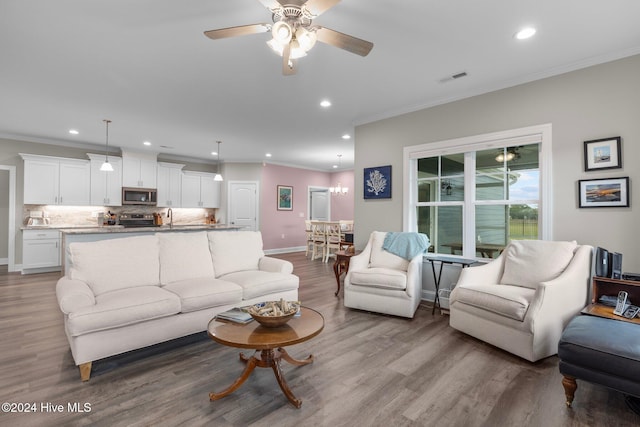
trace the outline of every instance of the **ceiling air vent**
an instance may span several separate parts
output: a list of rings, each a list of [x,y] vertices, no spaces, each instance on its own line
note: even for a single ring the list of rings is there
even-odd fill
[[[458,79],[465,77],[468,75],[466,71],[461,71],[463,72],[456,73],[439,80],[440,83],[444,83]]]

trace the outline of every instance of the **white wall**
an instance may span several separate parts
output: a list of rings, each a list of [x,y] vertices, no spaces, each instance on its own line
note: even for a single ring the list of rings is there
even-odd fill
[[[355,130],[355,197],[356,247],[363,248],[371,231],[402,231],[403,185],[402,147],[529,126],[550,123],[553,127],[553,239],[558,240],[576,240],[580,243],[603,247],[623,253],[623,271],[640,272],[640,168],[637,163],[640,158],[640,55],[478,96],[359,126]],[[579,209],[577,199],[577,181],[581,179],[618,177],[630,176],[631,208]],[[583,141],[613,136],[622,136],[623,168],[596,172],[584,172],[583,159]],[[392,200],[363,200],[363,168],[392,164]]]

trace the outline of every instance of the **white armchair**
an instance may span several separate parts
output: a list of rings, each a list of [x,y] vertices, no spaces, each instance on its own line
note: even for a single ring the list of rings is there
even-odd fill
[[[372,232],[364,251],[350,259],[349,270],[344,282],[344,303],[346,307],[405,317],[412,318],[421,300],[422,286],[421,280],[422,270],[422,253],[416,256],[410,261],[382,249],[387,232]]]
[[[557,242],[534,240],[511,241],[499,258],[485,265],[463,269],[456,286],[450,296],[450,325],[454,328],[530,361],[535,361],[556,354],[560,337],[566,324],[584,308],[588,301],[589,285],[593,247],[585,245],[580,246],[573,242]]]

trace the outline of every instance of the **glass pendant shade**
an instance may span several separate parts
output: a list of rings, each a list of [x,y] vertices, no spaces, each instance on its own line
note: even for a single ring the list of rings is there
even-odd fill
[[[108,150],[109,152],[108,146],[109,138],[108,133],[109,123],[111,123],[111,120],[105,119],[102,121],[105,122],[106,128],[106,141],[105,156],[105,160],[101,166],[100,171],[106,172],[110,172],[114,171],[113,166],[109,163],[108,156]]]

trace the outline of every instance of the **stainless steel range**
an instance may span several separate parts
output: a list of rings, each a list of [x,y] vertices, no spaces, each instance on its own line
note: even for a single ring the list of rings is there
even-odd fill
[[[119,217],[119,223],[126,228],[133,227],[152,227],[156,226],[153,214],[133,213],[121,213]]]

